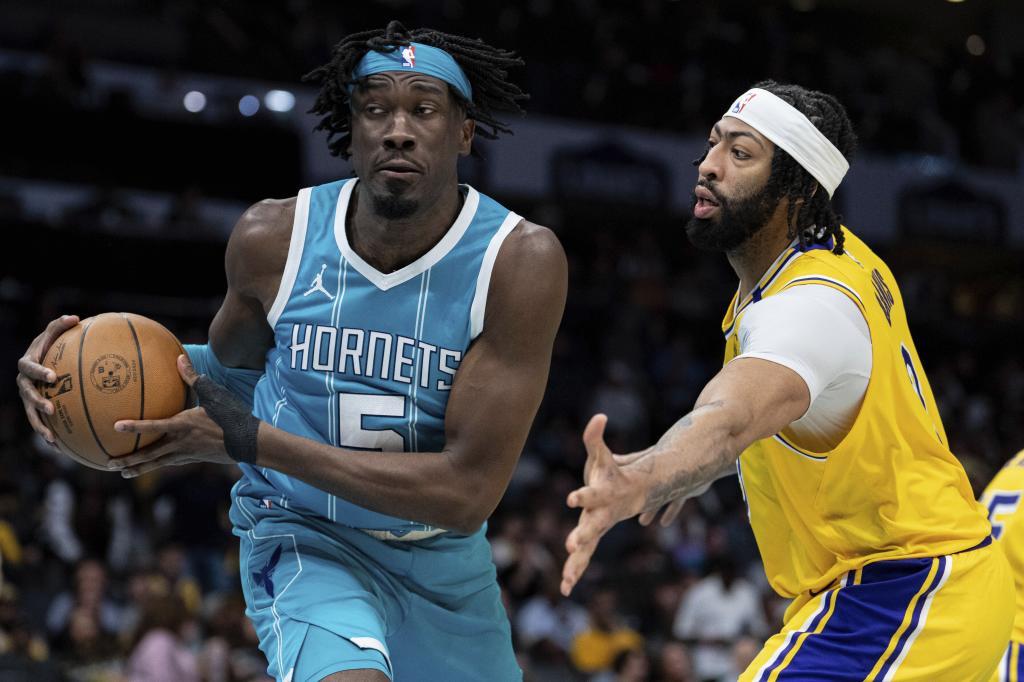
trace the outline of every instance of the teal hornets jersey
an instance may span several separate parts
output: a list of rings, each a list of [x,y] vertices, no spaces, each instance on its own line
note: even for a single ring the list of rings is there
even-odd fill
[[[351,249],[346,233],[346,214],[357,178],[300,190],[298,195],[289,253],[278,295],[268,315],[275,342],[266,359],[266,372],[255,388],[254,415],[285,431],[354,452],[337,455],[374,457],[378,451],[435,452],[443,449],[445,410],[456,372],[471,343],[481,332],[490,277],[499,247],[522,218],[467,185],[459,187],[465,199],[458,217],[440,241],[419,259],[392,273],[380,273]],[[356,528],[387,532],[396,536],[441,531],[416,521],[399,519],[362,508],[301,481],[269,469],[243,465],[242,487],[275,503]]]

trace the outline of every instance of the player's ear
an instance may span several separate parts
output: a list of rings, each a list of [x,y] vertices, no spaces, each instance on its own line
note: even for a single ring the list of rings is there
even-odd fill
[[[470,154],[473,139],[475,132],[475,120],[468,117],[461,123],[459,153],[462,157]]]

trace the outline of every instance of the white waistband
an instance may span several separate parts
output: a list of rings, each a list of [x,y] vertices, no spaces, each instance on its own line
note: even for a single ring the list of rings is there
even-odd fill
[[[438,528],[434,528],[429,530],[415,530],[403,533],[397,533],[391,530],[363,529],[356,529],[370,536],[380,540],[404,542],[407,541],[416,541],[426,539],[447,532],[445,529]]]

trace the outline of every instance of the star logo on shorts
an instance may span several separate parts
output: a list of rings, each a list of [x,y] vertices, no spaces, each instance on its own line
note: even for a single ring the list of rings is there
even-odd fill
[[[282,545],[278,545],[268,561],[258,572],[253,572],[252,577],[257,586],[263,587],[272,599],[274,596],[274,585],[272,580],[274,571],[280,559],[282,551]]]

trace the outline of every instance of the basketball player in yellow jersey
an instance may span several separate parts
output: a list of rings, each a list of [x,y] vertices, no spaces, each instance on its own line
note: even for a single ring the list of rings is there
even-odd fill
[[[1007,560],[992,542],[984,508],[974,500],[965,472],[949,449],[933,396],[911,338],[900,292],[888,267],[838,219],[830,200],[846,171],[855,140],[847,114],[835,97],[766,80],[738,98],[714,126],[700,160],[688,237],[700,248],[724,251],[740,282],[724,319],[725,365],[703,390],[694,408],[649,449],[628,455],[612,456],[602,438],[607,416],[595,415],[583,433],[588,455],[583,487],[569,494],[568,506],[583,509],[577,526],[568,537],[562,589],[567,594],[580,578],[601,536],[618,521],[638,514],[645,524],[666,504],[663,524],[672,520],[683,501],[719,477],[737,469],[768,580],[777,593],[792,599],[782,630],[768,641],[740,680],[917,680],[960,682],[989,680],[1007,646],[1013,617],[1013,584]]]
[[[982,495],[981,502],[988,510],[993,537],[1002,548],[1010,563],[1016,584],[1016,614],[1011,639],[992,681],[1004,682],[1024,682],[1024,610],[1024,507],[1021,503],[1024,498],[1024,451],[1020,451],[995,476]]]

